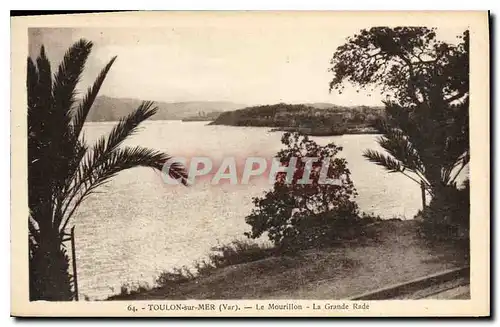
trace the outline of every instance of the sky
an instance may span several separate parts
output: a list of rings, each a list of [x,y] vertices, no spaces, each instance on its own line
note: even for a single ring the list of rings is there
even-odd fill
[[[336,48],[345,43],[346,38],[369,26],[359,26],[332,24],[326,25],[322,23],[302,24],[291,21],[285,24],[224,24],[200,24],[152,28],[38,28],[29,30],[29,56],[37,55],[43,43],[54,70],[68,47],[82,37],[95,43],[79,87],[81,91],[90,85],[107,62],[114,56],[118,56],[101,90],[100,95],[170,102],[195,101],[229,101],[246,105],[269,104],[282,102],[291,103],[326,102],[341,105],[381,105],[382,95],[378,92],[369,93],[365,92],[357,93],[355,88],[348,85],[341,95],[336,92],[329,93],[329,84],[333,73],[328,72],[331,58]],[[452,31],[456,36],[461,31]]]

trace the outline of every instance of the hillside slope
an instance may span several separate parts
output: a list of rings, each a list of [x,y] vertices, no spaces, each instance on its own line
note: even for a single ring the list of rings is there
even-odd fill
[[[155,101],[155,105],[159,108],[158,112],[150,120],[179,120],[197,115],[200,113],[220,112],[232,110],[245,107],[244,105],[230,102],[205,102],[201,101],[187,102],[178,102],[172,103]],[[112,121],[116,121],[135,110],[142,102],[142,100],[127,98],[117,98],[105,96],[99,96],[96,99],[89,113],[87,120],[93,122]]]

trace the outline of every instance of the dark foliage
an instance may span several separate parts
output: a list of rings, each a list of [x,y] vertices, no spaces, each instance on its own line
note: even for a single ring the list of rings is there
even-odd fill
[[[448,186],[437,194],[426,208],[420,213],[423,218],[421,225],[421,233],[429,240],[434,242],[445,241],[452,241],[458,244],[463,244],[467,245],[469,240],[470,192],[470,187],[467,180],[463,188],[458,189],[454,187]]]
[[[164,287],[186,282],[202,276],[207,276],[219,269],[231,266],[255,261],[270,257],[276,254],[276,249],[269,246],[243,240],[235,240],[230,243],[212,247],[208,258],[194,263],[194,270],[187,267],[175,268],[170,271],[165,271],[160,274],[156,280],[156,284],[160,287]]]
[[[383,108],[375,108],[363,106],[357,107],[343,107],[333,106],[317,108],[313,104],[309,105],[299,104],[289,104],[281,103],[279,104],[250,107],[234,111],[221,113],[218,117],[212,124],[239,126],[262,126],[279,128],[284,130],[297,131],[303,134],[320,136],[325,135],[339,135],[347,133],[355,133],[370,129],[375,121],[383,116]]]
[[[275,248],[247,241],[238,240],[230,243],[212,247],[208,259],[208,264],[216,268],[221,268],[238,264],[256,261],[271,256],[275,253]]]
[[[436,28],[416,27],[375,27],[368,29],[362,29],[360,33],[348,38],[346,43],[337,48],[332,58],[330,71],[335,75],[330,84],[330,89],[335,89],[341,92],[343,88],[343,82],[347,81],[364,89],[371,86],[381,87],[383,93],[392,94],[402,106],[412,106],[418,103],[426,102],[436,85],[440,85],[444,101],[451,102],[462,98],[469,92],[469,32],[465,31],[459,38],[461,42],[457,45],[450,44],[437,40]]]
[[[458,44],[450,44],[437,40],[436,29],[421,27],[373,27],[347,39],[346,43],[337,49],[331,61],[334,76],[329,88],[342,91],[344,80],[363,88],[370,86],[379,86],[387,95],[385,119],[376,125],[382,136],[377,141],[388,154],[366,149],[364,157],[392,172],[402,173],[424,187],[428,194],[433,198],[432,208],[434,219],[438,217],[438,205],[442,206],[441,211],[442,219],[446,220],[446,210],[452,210],[456,201],[453,196],[461,197],[457,192],[457,178],[469,162],[469,32],[465,31],[458,39]]]
[[[29,263],[29,280],[30,300],[44,299],[50,301],[65,301],[73,299],[74,295],[71,289],[72,276],[68,273],[69,263],[69,259],[66,252],[66,249],[60,246],[56,243],[46,243],[39,246],[35,244],[31,246],[31,251]]]
[[[386,102],[387,121],[379,123],[378,128],[382,135],[378,138],[378,142],[388,155],[372,150],[366,150],[363,155],[369,160],[384,167],[391,172],[401,173],[419,183],[423,182],[429,194],[434,196],[436,192],[446,186],[456,187],[457,179],[469,161],[469,104],[468,98],[458,104],[441,103],[437,105],[431,105],[421,104],[414,108],[406,108],[391,102]]]
[[[163,271],[157,278],[155,282],[158,286],[163,287],[168,286],[174,284],[183,283],[191,280],[195,278],[194,273],[187,267],[185,266],[180,268],[173,268],[172,271]]]

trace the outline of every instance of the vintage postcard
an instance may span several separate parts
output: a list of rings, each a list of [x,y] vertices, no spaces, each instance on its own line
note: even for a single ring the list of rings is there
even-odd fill
[[[487,12],[137,12],[11,17],[12,37],[12,123],[11,312],[13,316],[58,316],[189,317],[490,316],[489,207],[489,17]]]

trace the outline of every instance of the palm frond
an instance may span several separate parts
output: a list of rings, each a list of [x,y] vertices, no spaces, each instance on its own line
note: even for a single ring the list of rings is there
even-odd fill
[[[81,39],[70,47],[65,54],[63,59],[54,78],[53,90],[54,104],[54,114],[52,118],[56,120],[55,123],[60,124],[58,128],[64,136],[68,136],[69,132],[66,128],[70,128],[69,123],[70,122],[71,110],[75,100],[76,88],[84,69],[86,61],[91,51],[93,45],[92,42]]]
[[[93,194],[98,187],[103,185],[120,172],[129,169],[139,167],[147,167],[161,171],[165,162],[172,158],[172,157],[161,152],[139,146],[135,147],[127,147],[115,150],[102,161],[98,165],[94,162],[84,159],[77,175],[77,183],[78,187],[75,191],[74,203],[72,207],[65,216],[65,221],[61,228],[60,232],[63,232],[69,219],[73,214],[81,202],[90,195]],[[184,185],[187,185],[187,174],[185,169],[179,164],[175,164],[170,167],[169,173],[170,177],[176,179]],[[67,203],[67,210],[72,203]],[[90,156],[86,158],[92,160]]]
[[[74,185],[73,181],[80,165],[84,157],[88,150],[88,146],[84,142],[77,140],[73,154],[73,157],[69,158],[66,168],[65,172],[60,171],[62,184],[54,193],[55,204],[56,204],[54,220],[54,226],[59,226],[62,221],[64,214],[64,206],[67,199],[71,196],[72,188]],[[62,174],[66,174],[63,176]]]
[[[87,152],[88,148],[83,140],[81,142],[79,139],[81,132],[87,116],[95,100],[109,70],[116,59],[116,55],[110,61],[101,71],[93,85],[88,89],[86,94],[79,105],[74,115],[71,133],[68,137],[71,139],[68,146],[74,149],[73,154],[64,170],[59,173],[65,176],[64,183],[62,183],[62,189],[59,195],[58,207],[62,210],[64,198],[68,196],[68,193],[71,188],[74,175],[78,168],[84,156]],[[58,216],[55,220],[56,225],[60,223],[62,219],[62,216]]]
[[[29,199],[30,211],[38,227],[30,224],[29,228],[34,234],[36,230],[50,233],[53,228],[64,229],[70,217],[84,199],[122,170],[143,166],[161,171],[165,162],[172,158],[165,153],[141,147],[127,148],[120,148],[121,144],[138,130],[139,125],[157,112],[158,108],[153,106],[153,102],[144,102],[133,112],[118,122],[107,137],[100,137],[90,150],[83,139],[82,133],[83,125],[104,81],[116,58],[112,58],[102,70],[93,85],[88,90],[76,110],[72,111],[75,100],[76,87],[92,47],[92,43],[81,39],[67,51],[53,79],[51,74],[50,63],[45,54],[45,49],[41,47],[40,54],[35,63],[30,57],[27,62],[28,114],[29,130],[28,128]],[[182,184],[187,185],[186,169],[179,164],[173,164],[167,173],[173,178],[179,180]]]
[[[29,135],[34,141],[43,142],[47,139],[50,132],[44,128],[46,123],[51,120],[47,117],[52,110],[52,80],[50,63],[45,54],[43,45],[40,50],[40,53],[36,60],[36,66],[32,59],[28,59],[27,81],[28,95],[28,117]],[[35,148],[31,150],[37,150]]]
[[[363,156],[372,162],[383,167],[391,173],[398,172],[404,175],[418,184],[421,185],[422,181],[427,187],[429,184],[425,177],[420,174],[419,171],[415,171],[411,169],[407,169],[402,163],[395,159],[390,156],[387,156],[379,152],[371,150],[365,150]],[[408,172],[416,174],[413,176]]]
[[[87,92],[79,105],[73,118],[73,127],[74,133],[76,138],[78,138],[82,129],[88,114],[94,102],[105,79],[111,67],[115,61],[117,57],[115,55],[101,71],[97,78],[91,87],[88,88]]]
[[[65,54],[63,59],[59,66],[52,85],[52,99],[50,107],[44,117],[44,124],[43,128],[46,132],[48,136],[44,142],[48,144],[47,149],[44,150],[44,156],[47,160],[44,167],[47,178],[51,186],[52,200],[57,211],[59,207],[57,201],[61,198],[63,189],[68,175],[68,168],[71,166],[74,159],[76,150],[72,135],[71,116],[72,107],[75,100],[76,88],[84,68],[87,58],[90,53],[92,47],[92,43],[82,39],[71,46]],[[51,83],[43,82],[44,85],[51,85]]]
[[[97,178],[93,181],[96,184],[100,185],[100,183],[105,182],[115,175],[119,172],[128,169],[136,167],[149,167],[161,171],[165,162],[172,158],[172,157],[158,151],[147,148],[138,146],[134,147],[127,147],[114,151],[108,160],[98,167],[92,175]],[[173,165],[169,172],[172,178],[180,178],[182,183],[186,185],[186,174],[180,165]]]
[[[93,152],[95,153],[96,157],[102,157],[102,154],[106,153],[110,153],[119,147],[126,138],[132,135],[137,131],[140,124],[152,116],[157,112],[158,108],[153,106],[155,102],[148,101],[144,101],[136,110],[120,120],[114,127],[108,135],[109,136],[100,138],[97,142]]]
[[[44,47],[42,45],[38,59],[37,57],[38,77],[38,89],[37,94],[40,98],[41,103],[39,103],[40,107],[50,111],[51,110],[50,106],[52,105],[52,83],[51,68],[49,60],[46,56]]]
[[[114,127],[107,137],[102,137],[98,139],[90,151],[80,160],[80,164],[73,175],[72,179],[71,186],[66,193],[61,218],[66,215],[72,202],[79,197],[83,199],[90,192],[98,186],[105,182],[99,182],[101,176],[105,176],[104,172],[110,165],[117,168],[121,166],[112,163],[116,156],[121,151],[118,148],[126,138],[135,133],[142,122],[156,113],[158,107],[152,107],[153,102],[143,102],[137,109],[126,117],[120,120]],[[180,180],[185,186],[187,182],[183,167],[175,165],[171,169],[172,177]],[[155,153],[156,158],[155,165],[150,161],[150,167],[161,170],[163,163],[170,158],[159,152]],[[128,169],[126,160],[122,169]],[[149,166],[144,164],[137,164],[134,166]],[[82,198],[81,192],[87,194]],[[135,153],[133,157],[137,158],[138,153]],[[160,155],[166,156],[163,158],[158,156]],[[160,166],[157,162],[162,162]],[[89,189],[89,191],[81,191],[85,190]]]
[[[153,115],[157,112],[157,107],[151,108],[154,102],[143,102],[136,110],[118,122],[107,136],[100,137],[95,143],[88,155],[83,158],[81,166],[76,177],[73,188],[79,189],[81,183],[87,181],[101,165],[105,164],[126,138],[135,133],[141,123]]]
[[[385,168],[386,169],[391,172],[400,172],[404,169],[403,168],[402,164],[397,160],[392,157],[383,154],[377,151],[371,150],[366,150],[363,152],[363,156],[369,160],[369,161],[374,163]]]
[[[39,99],[37,92],[39,76],[37,67],[36,66],[32,59],[28,57],[27,64],[27,96],[28,108],[27,112],[28,118],[28,165],[33,161],[33,157],[35,157],[35,149],[36,151],[38,141],[36,136],[39,134],[40,126],[41,124],[40,119],[36,119]]]
[[[36,60],[36,66],[34,60],[28,59],[27,79],[28,99],[28,179],[29,186],[28,199],[30,209],[37,213],[37,222],[42,226],[47,226],[51,220],[50,214],[52,210],[51,193],[53,186],[53,180],[54,172],[52,169],[52,157],[50,156],[52,143],[51,136],[50,115],[52,111],[52,79],[50,62],[46,56],[44,47],[42,45],[39,55]]]
[[[399,161],[406,167],[412,170],[418,170],[421,168],[420,159],[417,151],[413,147],[411,143],[404,135],[401,131],[397,130],[392,130],[391,132],[387,133],[382,137],[379,137],[378,140],[379,145],[384,149],[392,156]]]
[[[38,85],[39,76],[37,67],[33,61],[29,56],[27,62],[27,84],[28,106],[28,114],[36,108],[37,104],[36,89]]]

